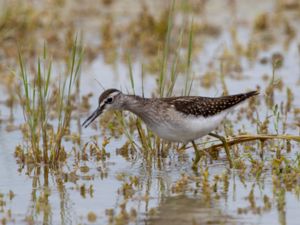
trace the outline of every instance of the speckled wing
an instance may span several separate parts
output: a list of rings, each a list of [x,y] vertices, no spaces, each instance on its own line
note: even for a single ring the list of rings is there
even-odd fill
[[[209,117],[217,114],[236,105],[241,102],[259,93],[256,91],[251,91],[251,92],[215,98],[195,96],[177,97],[166,98],[162,98],[161,100],[175,107],[176,110],[183,113],[187,115],[201,116],[205,117]]]

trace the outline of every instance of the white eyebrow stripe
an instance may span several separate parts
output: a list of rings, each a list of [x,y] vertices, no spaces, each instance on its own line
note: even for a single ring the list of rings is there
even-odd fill
[[[110,97],[114,97],[119,94],[121,93],[119,92],[114,92],[110,94],[106,99]]]

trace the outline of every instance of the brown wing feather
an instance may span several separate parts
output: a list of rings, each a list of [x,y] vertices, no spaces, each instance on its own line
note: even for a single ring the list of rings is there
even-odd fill
[[[251,92],[215,98],[195,96],[182,97],[178,97],[162,98],[161,100],[169,104],[174,106],[176,110],[188,115],[191,115],[207,117],[212,116],[232,107],[245,100],[255,95],[260,94],[256,91],[251,91]]]

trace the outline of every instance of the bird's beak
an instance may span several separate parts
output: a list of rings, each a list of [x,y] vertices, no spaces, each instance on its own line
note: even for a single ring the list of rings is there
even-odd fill
[[[86,128],[103,112],[103,108],[102,110],[99,106],[83,123],[82,125],[85,129]]]

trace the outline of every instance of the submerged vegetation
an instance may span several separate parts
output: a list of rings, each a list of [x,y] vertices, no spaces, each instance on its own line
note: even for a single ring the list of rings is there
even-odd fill
[[[291,209],[299,204],[300,157],[297,151],[300,140],[300,113],[298,88],[300,79],[295,64],[299,62],[299,51],[293,51],[299,44],[295,38],[299,32],[300,6],[296,1],[270,1],[268,8],[263,4],[257,3],[257,10],[236,0],[220,6],[212,1],[177,1],[136,3],[110,0],[103,0],[96,3],[61,0],[38,4],[26,4],[19,0],[5,2],[0,17],[0,76],[2,80],[0,89],[4,94],[0,96],[0,131],[2,136],[11,142],[1,140],[0,177],[4,184],[0,188],[0,223],[87,224],[198,224],[204,222],[210,224],[239,224],[249,218],[262,223],[269,220],[281,224],[286,224],[298,216]],[[191,144],[186,146],[161,140],[147,128],[139,118],[127,112],[106,113],[87,130],[81,130],[81,120],[98,104],[97,97],[102,90],[102,84],[105,88],[116,87],[133,94],[162,97],[178,95],[190,95],[217,96],[256,89],[260,91],[260,97],[248,100],[216,130],[216,134],[224,136],[231,153],[225,155],[224,144],[218,139],[206,137],[196,142],[202,153],[195,170],[190,169],[195,157]],[[12,167],[17,169],[16,175],[27,181],[16,182]],[[82,35],[82,42],[72,38],[77,31]],[[134,9],[125,13],[119,9],[128,8]],[[14,151],[18,165],[12,157]],[[25,198],[29,206],[24,206]]]

